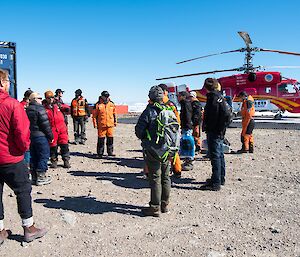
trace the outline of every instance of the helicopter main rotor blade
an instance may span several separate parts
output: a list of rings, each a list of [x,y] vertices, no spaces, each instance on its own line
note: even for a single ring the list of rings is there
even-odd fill
[[[181,64],[187,62],[193,61],[199,59],[213,56],[223,54],[237,52],[242,52],[243,50],[243,48],[239,49],[227,51],[222,52],[218,53],[212,54],[207,55],[194,58],[178,62],[175,64]]]
[[[300,66],[260,66],[260,67],[264,69],[268,68],[266,69],[271,68],[287,69],[295,69],[293,68],[298,69],[300,68]]]
[[[243,32],[241,31],[237,33],[241,36],[245,43],[248,48],[251,43],[252,45],[252,41],[248,33],[247,32]]]
[[[273,52],[283,54],[293,55],[300,56],[300,53],[292,52],[290,52],[278,50],[267,49],[259,48],[259,51],[269,52]]]
[[[156,79],[157,80],[163,80],[177,78],[192,76],[203,75],[212,74],[222,72],[237,71],[241,71],[244,69],[242,68],[235,68],[233,69],[219,70],[204,72],[189,74],[175,76],[162,78]]]

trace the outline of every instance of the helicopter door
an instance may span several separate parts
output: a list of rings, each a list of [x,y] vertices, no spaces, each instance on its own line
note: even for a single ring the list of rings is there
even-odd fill
[[[282,83],[278,85],[278,96],[281,97],[279,96],[286,97],[295,97],[297,95],[297,91],[295,85],[294,85],[290,83]]]

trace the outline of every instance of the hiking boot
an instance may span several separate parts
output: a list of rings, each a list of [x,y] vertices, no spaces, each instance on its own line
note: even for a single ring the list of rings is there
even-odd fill
[[[142,212],[144,216],[148,216],[159,217],[159,208],[157,207],[150,207],[152,206],[148,207],[142,208]]]
[[[43,228],[40,229],[35,227],[33,224],[32,226],[28,227],[23,227],[24,233],[24,241],[26,242],[30,242],[34,240],[42,237],[47,233],[47,229]]]
[[[164,213],[168,213],[169,212],[168,205],[166,202],[161,202],[161,212]]]
[[[37,176],[36,185],[39,186],[50,184],[52,181],[51,177],[45,174],[47,173],[43,172],[37,172]]]
[[[12,232],[10,230],[6,230],[4,229],[0,231],[0,245],[10,236]]]
[[[212,184],[212,181],[209,177],[206,181],[206,184]],[[225,185],[225,177],[224,180],[221,180],[221,185]]]
[[[57,162],[58,161],[51,161],[50,169],[51,168],[57,169],[56,168],[58,167]]]
[[[208,183],[200,187],[200,190],[205,191],[220,191],[221,187],[220,185],[214,185],[210,183],[209,185]]]
[[[64,160],[63,168],[71,168],[71,166],[69,162],[69,160]]]

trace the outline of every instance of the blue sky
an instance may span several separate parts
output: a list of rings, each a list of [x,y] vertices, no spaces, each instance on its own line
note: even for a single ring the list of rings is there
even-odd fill
[[[95,102],[102,90],[109,90],[112,100],[118,103],[146,102],[149,87],[158,83],[154,78],[219,69],[237,68],[243,65],[244,56],[241,52],[212,57],[180,65],[174,64],[178,61],[207,54],[236,49],[244,47],[242,39],[238,36],[237,31],[249,31],[254,46],[272,49],[300,52],[300,26],[299,17],[300,1],[295,0],[283,1],[255,1],[195,1],[191,0],[153,1],[94,1],[90,0],[66,1],[20,1],[1,2],[1,15],[2,23],[0,37],[1,41],[17,42],[18,93],[19,99],[28,87],[41,93],[49,89],[62,88],[65,92],[64,98],[67,103],[74,97],[74,91],[80,87],[89,102]],[[254,55],[254,65],[300,65],[300,57],[261,52]],[[193,89],[201,88],[206,76],[199,76],[172,80],[178,84],[188,84]],[[300,79],[300,69],[282,69],[283,76]],[[215,76],[220,77],[231,73],[216,74]]]

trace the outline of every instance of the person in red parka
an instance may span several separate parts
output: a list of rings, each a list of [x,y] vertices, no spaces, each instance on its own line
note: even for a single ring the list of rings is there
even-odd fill
[[[17,200],[18,212],[22,220],[22,224],[24,232],[24,241],[29,242],[45,235],[47,231],[46,229],[39,229],[34,226],[32,207],[31,190],[31,182],[29,178],[26,165],[24,161],[24,153],[29,149],[30,141],[30,132],[29,127],[30,123],[22,105],[17,100],[10,97],[8,93],[10,85],[9,76],[7,71],[0,69],[0,154],[0,236],[0,246],[7,238],[11,232],[11,231],[4,229],[4,212],[2,199],[4,183],[14,191]]]
[[[70,155],[68,141],[68,132],[63,113],[61,111],[57,104],[53,103],[55,102],[54,95],[52,91],[45,91],[45,100],[42,102],[46,110],[51,127],[54,138],[54,141],[50,143],[50,154],[51,168],[57,168],[58,158],[58,146],[60,146],[61,154],[64,163],[63,168],[71,168],[69,161],[70,159]]]

